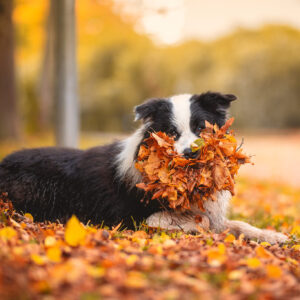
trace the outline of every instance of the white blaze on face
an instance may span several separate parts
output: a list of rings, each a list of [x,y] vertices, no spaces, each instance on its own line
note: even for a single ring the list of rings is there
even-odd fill
[[[172,121],[177,130],[180,135],[179,139],[175,143],[175,148],[178,153],[183,153],[184,149],[189,148],[192,142],[199,138],[191,131],[190,124],[191,115],[190,106],[190,102],[191,94],[184,94],[170,97],[170,101],[173,105],[172,109],[173,113],[173,119]]]

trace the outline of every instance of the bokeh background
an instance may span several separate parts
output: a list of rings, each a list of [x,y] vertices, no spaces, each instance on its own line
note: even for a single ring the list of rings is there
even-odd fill
[[[245,221],[255,226],[279,231],[289,236],[289,241],[282,247],[262,242],[258,248],[253,240],[247,245],[240,236],[239,240],[223,240],[227,232],[220,235],[201,232],[196,237],[158,230],[148,235],[153,229],[138,224],[133,236],[117,226],[110,232],[95,229],[89,222],[84,230],[73,220],[68,233],[77,237],[88,234],[78,247],[72,247],[63,241],[63,225],[53,222],[48,225],[37,223],[18,214],[12,220],[6,206],[0,198],[0,299],[118,299],[118,295],[132,299],[208,299],[292,299],[296,299],[299,284],[300,212],[300,0],[0,0],[0,162],[5,155],[22,148],[61,145],[57,136],[60,111],[57,104],[64,104],[57,96],[57,83],[62,72],[56,72],[63,62],[55,58],[54,45],[60,28],[54,26],[58,18],[56,8],[64,3],[75,3],[77,40],[69,49],[77,51],[77,56],[69,52],[65,59],[73,62],[68,66],[77,71],[68,73],[69,79],[78,79],[77,94],[74,87],[70,99],[74,105],[79,100],[79,117],[75,107],[69,108],[68,113],[72,115],[75,126],[65,122],[73,130],[75,145],[77,138],[77,121],[80,121],[80,149],[107,143],[126,136],[139,125],[133,122],[133,107],[150,97],[164,97],[179,93],[201,93],[209,90],[236,94],[239,100],[233,102],[230,114],[236,118],[233,126],[239,142],[244,140],[243,150],[252,156],[253,165],[243,165],[236,179],[235,192],[228,215],[231,219]]]
[[[236,94],[239,98],[232,106],[231,113],[236,119],[234,127],[239,137],[244,137],[244,147],[247,152],[254,155],[255,166],[244,167],[240,173],[244,176],[287,183],[298,187],[300,183],[300,157],[300,0],[249,0],[245,1],[233,0],[163,0],[76,0],[77,37],[78,89],[80,108],[81,147],[85,148],[90,146],[104,143],[127,134],[137,126],[133,121],[133,107],[147,98],[168,96],[179,93],[199,93],[210,90]],[[53,89],[50,78],[53,58],[51,54],[52,40],[50,21],[50,1],[30,0],[13,0],[14,48],[16,87],[16,97],[1,95],[0,108],[0,119],[8,121],[2,123],[0,156],[22,147],[54,145],[54,122],[55,118]],[[8,29],[0,24],[1,31]]]

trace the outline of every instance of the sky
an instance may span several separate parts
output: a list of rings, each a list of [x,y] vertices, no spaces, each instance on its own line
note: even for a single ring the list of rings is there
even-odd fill
[[[125,0],[128,10],[132,9],[141,16],[140,22],[136,29],[150,35],[156,41],[163,44],[173,44],[188,39],[195,38],[206,41],[213,40],[223,35],[225,35],[240,27],[251,28],[256,28],[266,24],[286,24],[300,29],[300,0]]]

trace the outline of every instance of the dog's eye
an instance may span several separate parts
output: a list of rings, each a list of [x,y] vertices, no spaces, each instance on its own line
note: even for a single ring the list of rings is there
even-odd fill
[[[177,140],[178,140],[180,135],[179,134],[176,129],[172,129],[171,131],[170,129],[169,135],[173,137],[174,137],[175,142]]]
[[[205,126],[199,126],[196,131],[197,134],[199,135],[204,128],[205,130]]]

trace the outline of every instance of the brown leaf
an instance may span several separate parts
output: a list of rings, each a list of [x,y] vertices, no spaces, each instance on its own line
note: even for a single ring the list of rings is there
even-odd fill
[[[232,131],[229,135],[226,133],[234,118],[227,120],[224,126],[220,129],[215,125],[206,122],[206,127],[200,135],[201,146],[198,151],[198,157],[194,159],[188,159],[177,153],[174,148],[174,139],[161,132],[153,133],[146,139],[141,147],[137,160],[136,168],[142,173],[143,183],[136,186],[148,192],[152,191],[152,200],[162,198],[167,199],[171,208],[189,209],[192,204],[196,204],[200,210],[204,211],[203,202],[209,199],[216,200],[216,192],[225,189],[234,194],[234,177],[237,173],[241,164],[249,162],[249,158],[241,150],[236,151],[237,147],[237,143]]]

